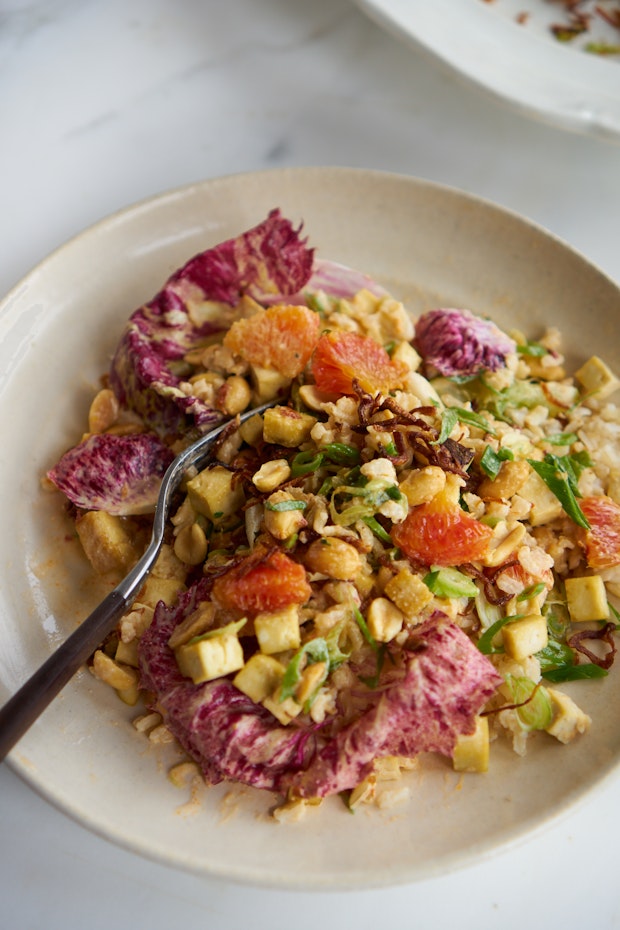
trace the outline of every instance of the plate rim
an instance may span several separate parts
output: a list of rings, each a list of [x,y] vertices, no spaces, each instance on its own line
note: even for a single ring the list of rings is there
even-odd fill
[[[15,296],[19,295],[30,279],[83,238],[106,232],[140,214],[189,197],[195,191],[244,179],[250,181],[263,177],[321,175],[327,174],[396,182],[441,192],[494,211],[498,215],[507,216],[525,228],[536,231],[546,239],[554,242],[599,275],[620,297],[620,286],[609,276],[574,248],[541,226],[514,211],[458,188],[410,175],[371,169],[321,166],[301,167],[277,168],[251,172],[239,172],[192,182],[139,200],[107,215],[64,242],[40,261],[14,286],[0,303],[0,321],[8,311]],[[529,840],[590,798],[593,792],[616,775],[620,759],[594,782],[576,792],[537,825],[527,823],[520,829],[513,829],[503,842],[491,844],[464,857],[462,852],[445,857],[426,868],[418,868],[415,873],[399,871],[395,874],[378,876],[374,886],[366,874],[363,880],[367,887],[385,887],[408,883],[443,874],[471,865]],[[152,859],[170,867],[241,883],[268,886],[263,875],[258,879],[248,876],[246,868],[242,875],[227,867],[220,870],[199,868],[192,869],[190,864],[177,862],[157,853],[150,855],[140,844],[105,828],[94,818],[67,807],[20,759],[19,754],[12,753],[6,760],[12,770],[38,794],[63,813],[92,832],[132,852]],[[275,877],[271,887],[297,889],[336,889],[359,888],[362,878],[341,881],[339,877],[301,883],[281,877]]]
[[[530,81],[534,78],[540,100],[525,92],[517,74],[514,80],[505,67],[506,44],[500,40],[508,35],[509,22],[491,13],[480,0],[469,0],[471,7],[459,21],[459,27],[455,34],[445,33],[439,39],[436,26],[425,17],[440,16],[436,6],[445,0],[434,0],[433,4],[408,0],[405,7],[403,0],[354,0],[358,7],[373,21],[399,39],[434,57],[450,70],[501,102],[508,103],[523,114],[537,118],[564,130],[592,135],[609,141],[620,142],[620,95],[614,97],[611,92],[598,86],[598,73],[603,65],[611,65],[599,57],[583,52],[583,67],[593,87],[588,86],[588,95],[576,103],[564,101],[566,87],[553,72],[553,66],[566,63],[576,51],[545,40],[541,35],[513,32],[510,48],[516,55],[517,63],[526,64]],[[501,77],[501,88],[484,76],[480,62],[491,61],[495,74]],[[575,81],[571,72],[565,82],[583,94],[583,87]],[[499,40],[496,45],[480,38],[490,32]],[[555,97],[545,102],[551,88]],[[542,70],[549,61],[551,65],[546,74]],[[468,42],[476,54],[468,54]]]

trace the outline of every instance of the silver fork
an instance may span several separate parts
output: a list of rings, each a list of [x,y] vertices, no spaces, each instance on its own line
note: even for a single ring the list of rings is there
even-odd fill
[[[209,457],[213,444],[231,422],[227,420],[197,440],[175,458],[163,477],[155,512],[151,540],[144,554],[132,569],[67,639],[39,668],[0,709],[0,762],[113,629],[120,618],[130,607],[157,559],[163,541],[164,531],[173,497],[188,469],[193,466],[199,468]],[[239,417],[240,423],[276,404],[276,399],[247,411]]]

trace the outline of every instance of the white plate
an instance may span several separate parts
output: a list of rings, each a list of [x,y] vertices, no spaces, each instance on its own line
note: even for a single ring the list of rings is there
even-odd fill
[[[129,312],[156,292],[172,270],[191,255],[260,221],[274,205],[304,228],[320,255],[365,270],[404,298],[415,313],[438,304],[465,306],[536,335],[543,319],[564,329],[575,360],[597,351],[614,362],[620,361],[619,331],[613,321],[620,316],[620,289],[557,239],[513,215],[462,193],[409,178],[359,170],[310,168],[236,176],[198,184],[133,207],[100,223],[55,252],[12,291],[0,308],[0,475],[4,531],[0,543],[0,701],[9,695],[93,606],[103,592],[90,578],[68,524],[60,517],[60,497],[40,490],[39,477],[81,432],[92,393]],[[136,714],[86,672],[79,673],[12,752],[10,764],[34,789],[89,828],[134,851],[188,870],[273,886],[319,888],[367,887],[407,882],[463,866],[538,831],[592,789],[614,769],[620,755],[620,725],[608,709],[620,701],[620,669],[605,681],[575,684],[580,702],[595,720],[590,734],[567,748],[542,734],[524,760],[495,744],[488,775],[459,777],[444,760],[430,760],[408,778],[411,800],[390,811],[366,809],[353,816],[334,798],[295,825],[279,826],[267,814],[273,798],[251,790],[205,789],[196,808],[183,806],[190,796],[165,778],[170,756],[136,733],[130,721]]]
[[[489,3],[478,0],[357,0],[358,5],[376,21],[401,37],[435,56],[463,76],[525,112],[565,128],[616,139],[620,136],[620,55],[605,57],[584,51],[580,42],[560,44],[549,31],[549,23],[563,20],[561,7],[542,0],[495,0]],[[617,30],[597,26],[592,38],[606,37],[610,41],[618,42]],[[530,14],[526,24],[516,22],[516,16],[524,11]]]

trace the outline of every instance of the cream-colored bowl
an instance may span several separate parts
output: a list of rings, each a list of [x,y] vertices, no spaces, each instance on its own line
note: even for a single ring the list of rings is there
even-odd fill
[[[59,249],[16,287],[0,307],[0,482],[4,528],[0,541],[0,700],[9,696],[105,593],[90,576],[62,511],[60,497],[41,490],[39,478],[83,429],[90,398],[129,313],[157,291],[171,272],[193,254],[262,220],[273,206],[303,226],[319,255],[364,270],[403,298],[414,313],[439,305],[466,307],[536,337],[544,323],[563,330],[570,360],[579,361],[595,351],[620,366],[620,289],[570,248],[525,220],[463,193],[410,178],[361,170],[304,168],[225,177],[177,190],[112,216]],[[272,886],[318,888],[368,887],[408,882],[463,866],[535,833],[592,790],[616,768],[620,754],[620,725],[610,709],[619,706],[620,668],[603,680],[570,686],[593,719],[591,732],[567,748],[542,735],[522,760],[502,745],[494,745],[488,775],[458,776],[443,759],[427,759],[407,779],[411,799],[386,812],[369,807],[352,816],[336,797],[296,824],[280,825],[268,816],[272,796],[223,786],[204,791],[190,804],[190,790],[173,786],[165,774],[175,753],[148,743],[131,725],[137,711],[127,707],[86,671],[79,673],[12,752],[9,763],[38,792],[87,827],[140,854],[192,871]]]

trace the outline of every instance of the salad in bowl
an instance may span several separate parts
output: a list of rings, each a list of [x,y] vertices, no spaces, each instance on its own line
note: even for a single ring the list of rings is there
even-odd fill
[[[403,304],[365,274],[318,257],[299,230],[275,208],[260,224],[189,259],[127,322],[98,393],[93,397],[84,434],[46,473],[46,486],[61,494],[92,570],[112,585],[131,569],[146,547],[161,478],[174,456],[201,435],[228,419],[206,468],[187,471],[160,556],[134,604],[89,662],[92,673],[136,709],[135,727],[152,740],[176,741],[181,755],[172,777],[191,770],[209,785],[231,781],[274,793],[273,813],[279,820],[291,819],[336,794],[353,810],[363,804],[387,805],[398,796],[397,779],[430,752],[459,772],[485,773],[496,741],[508,742],[523,757],[532,739],[569,743],[586,738],[591,717],[563,686],[567,682],[606,677],[613,663],[618,616],[612,600],[620,591],[620,463],[617,410],[610,399],[619,382],[602,358],[591,356],[573,373],[566,369],[559,331],[503,331],[473,308],[436,307],[413,317]],[[272,407],[241,422],[239,415],[266,401]]]

